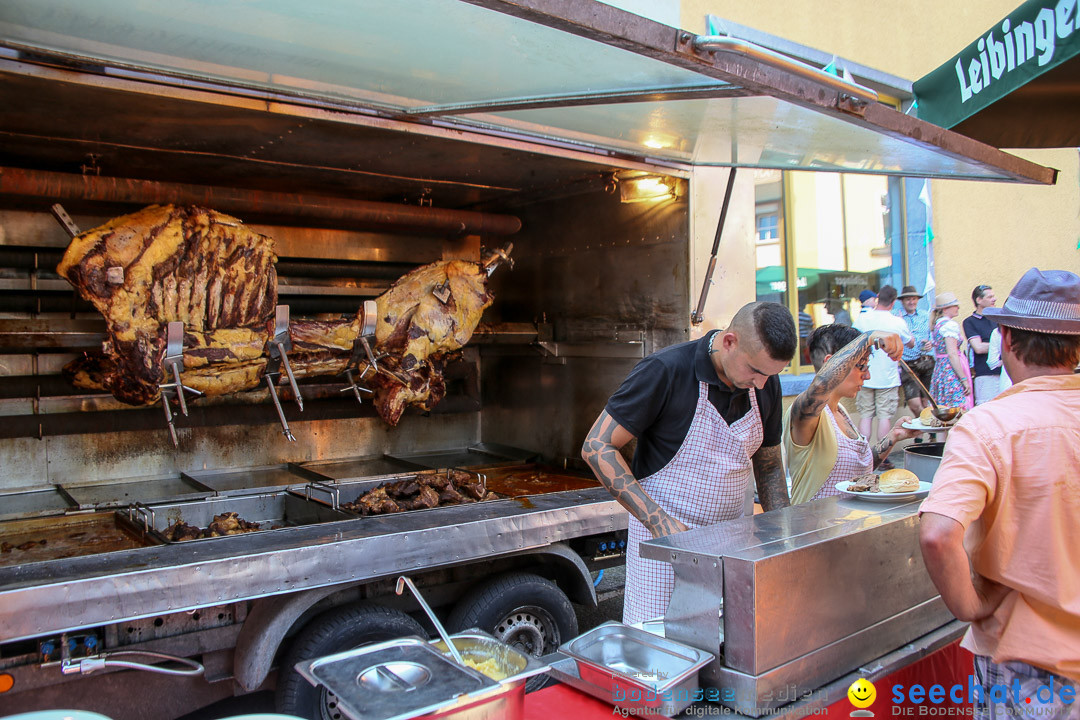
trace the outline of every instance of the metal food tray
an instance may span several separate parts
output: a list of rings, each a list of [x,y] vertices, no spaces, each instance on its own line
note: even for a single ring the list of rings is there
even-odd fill
[[[264,466],[250,468],[189,472],[181,473],[183,477],[208,488],[220,496],[231,496],[255,494],[303,486],[312,480],[325,481],[329,479],[298,464],[289,463],[280,465]]]
[[[0,567],[100,554],[155,545],[161,542],[158,538],[135,532],[111,512],[70,513],[57,517],[41,517],[0,522]]]
[[[181,541],[167,540],[165,532],[170,525],[181,521],[200,528],[208,527],[216,515],[226,512],[236,512],[241,519],[260,524],[261,529],[251,533],[351,519],[355,516],[320,503],[308,501],[303,496],[284,491],[254,495],[214,498],[198,501],[164,504],[149,506],[138,504],[115,513],[135,530],[149,535],[164,543],[191,542],[219,539],[215,537]]]
[[[182,475],[178,476],[147,477],[79,484],[70,484],[64,483],[61,487],[78,505],[80,509],[96,509],[127,506],[137,503],[147,504],[202,499],[214,494],[213,490],[191,478]]]
[[[387,454],[392,459],[434,469],[477,467],[510,463],[517,464],[537,459],[537,453],[517,448],[489,443],[480,443],[468,447],[421,453],[395,455]]]
[[[77,507],[77,503],[59,486],[37,488],[0,492],[0,520],[28,518],[62,514],[66,511]]]
[[[674,716],[695,701],[699,688],[699,670],[715,658],[712,654],[618,622],[607,622],[562,645],[558,651],[570,657],[572,664],[552,663],[551,670],[556,677],[565,676],[574,680],[583,691],[618,707],[667,716]]]
[[[426,641],[416,638],[401,638],[370,645],[321,658],[303,661],[296,665],[296,670],[313,685],[324,687],[337,696],[340,711],[351,720],[395,720],[420,716],[496,699],[512,690],[512,686],[504,686],[471,668],[460,665],[441,653]]]
[[[351,518],[362,516],[362,512],[342,507],[345,504],[354,502],[365,494],[383,484],[425,475],[439,475],[452,471],[460,471],[479,478],[486,484],[486,478],[483,473],[459,468],[452,468],[448,470],[420,470],[385,476],[377,478],[331,484],[315,481],[310,482],[302,489],[290,489],[290,492],[308,501],[342,513]],[[456,506],[448,504],[429,508],[420,508],[401,512],[418,512]],[[377,515],[394,514],[398,513],[378,513]]]
[[[382,455],[312,461],[301,463],[298,467],[305,471],[312,472],[325,478],[326,482],[345,482],[383,477],[389,477],[409,473],[414,473],[426,470],[425,466]]]

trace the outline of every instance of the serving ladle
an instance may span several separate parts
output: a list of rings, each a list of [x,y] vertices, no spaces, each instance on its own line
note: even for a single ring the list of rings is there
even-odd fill
[[[460,653],[457,649],[446,630],[438,619],[433,611],[423,598],[411,579],[405,576],[399,576],[396,583],[395,591],[398,596],[402,595],[404,586],[407,585],[425,612],[456,662],[461,665],[465,664],[464,660]]]
[[[931,404],[931,413],[939,420],[943,422],[948,422],[954,419],[960,413],[960,408],[956,407],[941,407],[934,399],[930,392],[918,377],[907,364],[903,359],[899,359],[899,363],[906,369],[909,374],[926,394]]]

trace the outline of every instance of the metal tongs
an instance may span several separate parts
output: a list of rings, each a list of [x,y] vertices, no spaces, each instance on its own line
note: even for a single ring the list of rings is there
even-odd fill
[[[407,576],[399,576],[397,580],[395,591],[399,597],[403,592],[404,586],[407,585],[425,612],[456,662],[464,666],[464,660],[451,639],[449,635],[438,619],[433,611],[423,598],[414,584]]]
[[[172,382],[160,384],[161,398],[170,436],[175,448],[178,447],[178,439],[174,423],[174,417],[170,407],[169,394],[175,391],[181,412],[184,416],[188,416],[188,410],[185,398],[185,391],[197,397],[202,396],[202,392],[183,384],[181,380],[181,373],[184,369],[183,354],[183,348],[184,326],[182,322],[176,321],[168,323],[166,331],[166,350],[163,362],[166,377],[172,377]]]
[[[287,356],[287,351],[292,349],[289,333],[289,309],[287,305],[279,305],[276,307],[274,336],[267,342],[267,349],[270,357],[264,374],[270,391],[270,395],[280,420],[283,434],[290,441],[295,441],[296,437],[292,433],[285,416],[277,393],[276,380],[280,374],[280,367],[284,366],[290,386],[300,410],[303,411],[303,401]]]

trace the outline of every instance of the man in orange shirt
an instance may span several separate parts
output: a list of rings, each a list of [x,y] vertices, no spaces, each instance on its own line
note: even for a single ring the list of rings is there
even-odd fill
[[[1016,384],[991,401],[968,412],[951,432],[930,493],[921,507],[920,538],[925,564],[946,605],[958,619],[972,623],[961,644],[975,654],[976,718],[995,718],[1036,713],[1041,717],[1080,718],[1080,377],[1073,372],[1080,358],[1080,277],[1068,271],[1040,271],[1033,268],[1024,275],[1002,307],[985,310],[1001,327],[1003,363]]]

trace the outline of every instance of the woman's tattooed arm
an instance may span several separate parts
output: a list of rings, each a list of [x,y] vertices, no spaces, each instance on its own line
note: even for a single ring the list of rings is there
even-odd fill
[[[792,414],[793,422],[803,422],[810,418],[818,418],[832,391],[847,378],[856,365],[866,361],[873,347],[873,332],[863,334],[836,352],[817,373],[810,385],[793,403]]]
[[[600,481],[621,505],[651,531],[655,538],[688,529],[685,525],[669,515],[646,493],[632,473],[625,459],[618,450],[633,437],[628,431],[617,423],[605,410],[600,415],[589,432],[582,448],[582,456]]]
[[[788,507],[790,503],[786,482],[780,444],[775,446],[761,447],[752,455],[752,462],[757,488],[759,501],[765,511]]]

